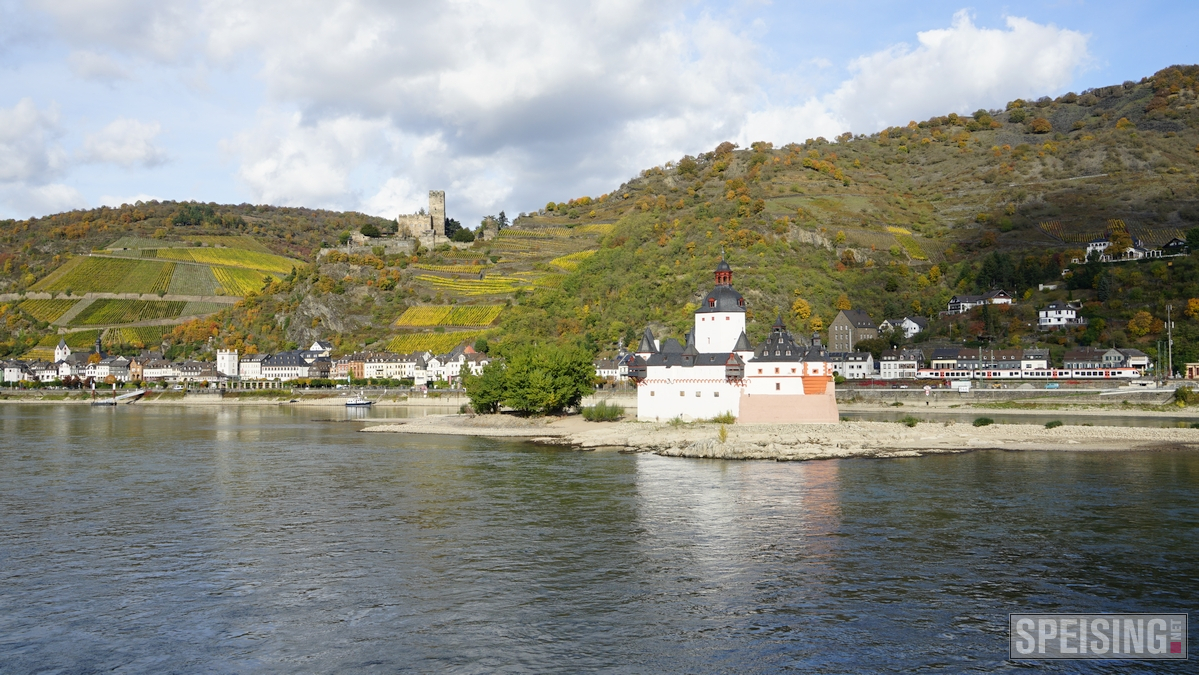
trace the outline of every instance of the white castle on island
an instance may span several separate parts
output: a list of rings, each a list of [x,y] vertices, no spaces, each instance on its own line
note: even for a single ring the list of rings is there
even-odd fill
[[[627,357],[629,376],[637,383],[639,420],[649,421],[709,419],[729,413],[742,423],[836,423],[839,419],[834,387],[832,365],[817,333],[808,343],[795,342],[779,316],[765,342],[754,350],[745,334],[746,302],[732,286],[732,270],[723,258],[715,270],[715,287],[704,299],[695,314],[693,330],[688,333],[685,346],[670,338],[660,345],[647,327],[636,353]]]

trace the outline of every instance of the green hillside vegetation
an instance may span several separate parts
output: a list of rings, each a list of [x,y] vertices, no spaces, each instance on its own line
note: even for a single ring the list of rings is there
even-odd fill
[[[6,253],[0,283],[11,292],[39,284],[63,289],[79,253],[125,241],[132,259],[107,259],[138,266],[177,261],[171,285],[190,261],[265,265],[231,238],[251,236],[272,254],[290,260],[263,271],[212,266],[217,285],[246,299],[216,316],[174,329],[165,339],[202,341],[215,334],[217,345],[264,352],[331,338],[339,353],[364,348],[411,350],[485,337],[503,350],[532,342],[578,342],[594,353],[613,353],[620,339],[632,343],[647,324],[663,336],[681,337],[723,251],[735,270],[735,284],[749,302],[748,332],[760,341],[778,313],[803,334],[824,329],[840,307],[864,308],[877,320],[911,314],[934,318],[928,337],[999,346],[1098,344],[1135,345],[1154,355],[1167,303],[1177,313],[1175,363],[1198,360],[1199,291],[1194,257],[1109,265],[1081,264],[1085,242],[1098,235],[1126,233],[1154,246],[1180,235],[1199,238],[1199,122],[1195,94],[1199,66],[1170,67],[1145,80],[1034,101],[1012,101],[1004,109],[930,118],[872,134],[738,148],[730,143],[650,169],[605,195],[552,202],[516,220],[493,241],[477,241],[464,251],[442,246],[409,256],[332,253],[318,260],[316,248],[368,223],[389,232],[394,224],[382,219],[300,209],[163,203],[63,214],[35,220],[0,223]],[[409,309],[459,306],[504,306],[496,329],[454,332],[452,325],[396,322]],[[1035,308],[1057,298],[1081,301],[1092,324],[1085,330],[1037,334]],[[1016,308],[938,318],[952,294],[984,292],[1002,286],[1020,300]],[[39,331],[39,319],[9,307],[12,324],[0,338],[0,352],[30,341],[22,331]],[[1059,290],[1038,292],[1038,283],[1061,283]]]

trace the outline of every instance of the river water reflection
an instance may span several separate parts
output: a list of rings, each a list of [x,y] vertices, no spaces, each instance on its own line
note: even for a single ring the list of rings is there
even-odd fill
[[[793,463],[711,461],[555,450],[481,439],[355,433],[360,423],[321,422],[342,412],[250,407],[206,410],[134,406],[102,411],[77,406],[0,406],[0,672],[780,672],[988,672],[1007,669],[1006,614],[1024,611],[1189,611],[1194,605],[1199,568],[1199,455],[1191,453],[979,453],[900,460],[852,460]],[[1052,672],[1186,672],[1185,664],[1055,662],[1041,665]]]

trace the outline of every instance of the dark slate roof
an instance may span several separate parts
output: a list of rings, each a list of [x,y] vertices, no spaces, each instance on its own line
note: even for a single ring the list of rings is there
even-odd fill
[[[671,338],[664,341],[661,348],[661,353],[666,354],[664,353],[681,354],[683,351],[683,345],[680,344],[677,339]]]
[[[746,333],[742,331],[734,347],[734,351],[751,351],[754,349],[749,342]]]
[[[715,271],[720,272],[725,271],[732,272],[731,268],[722,256],[720,261],[717,266]]]
[[[655,353],[658,351],[650,328],[647,327],[641,339],[637,352],[640,353]]]
[[[682,367],[699,366],[725,366],[730,356],[728,353],[703,353],[687,354],[683,351],[673,352],[664,352],[656,353],[643,360],[647,366],[678,366]],[[637,357],[639,361],[642,357]]]
[[[761,362],[802,361],[808,352],[806,347],[796,343],[783,324],[780,316],[773,326],[771,332],[755,352],[753,361]]]
[[[263,367],[295,367],[308,365],[308,363],[298,351],[286,351],[272,355],[262,363]]]
[[[876,328],[877,326],[865,311],[861,310],[854,310],[841,310],[841,312],[851,323],[856,328]]]
[[[696,313],[739,312],[746,312],[744,297],[730,286],[719,285],[715,287],[701,302]]]

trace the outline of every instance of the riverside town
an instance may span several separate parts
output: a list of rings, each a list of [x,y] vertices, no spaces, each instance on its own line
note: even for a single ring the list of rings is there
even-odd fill
[[[1194,62],[1199,3],[1164,3],[1139,13],[1112,1],[962,5],[872,3],[868,12],[840,3],[550,3],[248,3],[166,2],[8,2],[0,17],[0,528],[0,673],[884,673],[1000,672],[1065,659],[1104,659],[1103,673],[1190,673],[1188,617],[1199,598],[1199,71]]]

